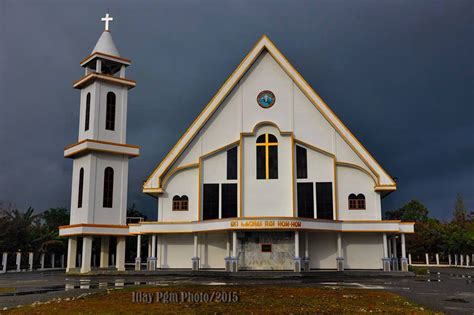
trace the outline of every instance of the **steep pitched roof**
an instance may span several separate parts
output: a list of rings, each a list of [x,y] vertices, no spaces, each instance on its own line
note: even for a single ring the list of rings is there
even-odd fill
[[[97,53],[101,53],[114,56],[120,57],[119,51],[118,50],[112,38],[112,34],[108,31],[104,31],[101,35],[94,48],[91,53],[92,54]]]
[[[346,142],[362,160],[379,178],[379,184],[375,190],[396,190],[396,183],[392,178],[377,162],[321,98],[290,63],[267,36],[263,35],[239,65],[220,88],[208,104],[165,157],[143,185],[143,192],[151,194],[162,192],[161,183],[161,178],[198,133],[239,81],[255,62],[263,50],[268,51],[306,96]]]

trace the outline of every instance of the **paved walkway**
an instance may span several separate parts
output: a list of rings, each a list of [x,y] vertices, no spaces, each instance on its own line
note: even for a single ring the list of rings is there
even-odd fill
[[[202,272],[197,274],[189,271],[174,271],[160,272],[153,274],[148,273],[113,275],[72,276],[59,272],[11,273],[0,275],[0,288],[8,288],[15,289],[0,293],[0,310],[7,307],[30,304],[36,301],[45,301],[60,297],[63,298],[77,296],[86,292],[100,291],[109,288],[121,288],[134,285],[169,285],[188,284],[211,285],[256,285],[346,287],[388,290],[406,297],[415,302],[427,306],[432,309],[443,311],[449,314],[474,314],[474,269],[433,268],[428,275],[417,277],[401,277],[401,273],[386,274],[377,272],[347,272],[343,274],[335,272],[315,272],[308,275],[274,272],[243,272],[239,275],[230,277],[221,272]]]

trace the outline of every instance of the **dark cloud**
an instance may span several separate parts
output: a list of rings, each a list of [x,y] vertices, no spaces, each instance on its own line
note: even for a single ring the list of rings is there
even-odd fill
[[[462,193],[470,210],[474,208],[474,124],[473,63],[474,1],[198,1],[23,1],[3,0],[0,6],[0,200],[13,202],[23,209],[30,205],[40,210],[57,206],[70,206],[71,161],[62,159],[62,148],[77,139],[79,93],[71,88],[72,82],[83,74],[78,62],[90,53],[102,30],[101,16],[109,9],[114,18],[111,28],[114,39],[122,55],[134,61],[128,75],[139,83],[129,96],[128,143],[142,146],[142,156],[130,162],[129,202],[154,215],[156,211],[155,200],[140,193],[142,183],[263,33],[267,34],[315,89],[386,169],[399,179],[399,190],[384,200],[384,209],[397,208],[412,198],[421,199],[437,217],[449,218],[456,193]]]

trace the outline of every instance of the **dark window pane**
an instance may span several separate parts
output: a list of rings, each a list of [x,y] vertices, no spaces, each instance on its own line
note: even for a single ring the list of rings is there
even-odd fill
[[[107,95],[106,114],[106,129],[109,130],[114,130],[115,128],[115,119],[116,101],[116,97],[114,93],[110,91]]]
[[[184,196],[181,196],[181,210],[183,211],[187,211],[189,208],[189,200],[187,196],[186,195],[182,195]]]
[[[273,135],[272,134],[268,134],[268,142],[271,143],[278,143],[278,142],[277,138]]]
[[[257,179],[266,179],[266,171],[265,152],[265,147],[263,146],[257,146],[256,149],[256,157],[257,161],[256,165],[257,169]]]
[[[91,96],[89,92],[86,97],[86,105],[85,122],[85,131],[87,131],[89,130],[90,112],[90,104]]]
[[[272,244],[261,244],[261,252],[272,252]]]
[[[79,178],[79,182],[78,199],[78,208],[82,208],[83,198],[83,193],[84,175],[84,169],[82,168],[80,169]]]
[[[257,139],[257,143],[265,143],[265,139],[266,135],[264,134],[260,135]]]
[[[227,178],[228,180],[232,180],[237,179],[237,147],[233,147],[227,151]]]
[[[297,197],[298,213],[298,217],[310,218],[314,218],[314,200],[313,183],[297,183]]]
[[[237,184],[222,184],[222,218],[237,217]]]
[[[218,219],[219,213],[219,184],[203,184],[203,220]]]
[[[300,146],[296,146],[296,150],[297,178],[307,178],[307,150],[304,148]]]
[[[316,184],[316,190],[317,212],[317,219],[333,219],[333,205],[332,186],[332,182],[320,182]]]
[[[278,177],[278,147],[276,146],[270,146],[269,149],[269,178],[272,179],[277,179]]]
[[[106,208],[112,208],[113,204],[113,187],[114,175],[114,171],[111,167],[107,167],[104,172],[104,180],[103,201],[103,207]]]
[[[179,196],[175,195],[173,198],[172,207],[172,209],[173,211],[177,211],[181,210],[181,198]]]

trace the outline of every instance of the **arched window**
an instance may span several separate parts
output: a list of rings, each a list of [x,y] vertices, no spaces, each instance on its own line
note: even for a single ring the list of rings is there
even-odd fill
[[[257,138],[256,145],[256,159],[257,175],[257,179],[278,179],[278,140],[274,135],[266,133],[261,135]]]
[[[116,101],[116,95],[112,92],[108,92],[107,94],[106,107],[106,129],[108,130],[112,130],[112,132],[115,128],[115,121]]]
[[[350,194],[348,199],[349,207],[350,210],[364,210],[366,209],[365,196],[362,194],[355,195],[354,193]]]
[[[87,131],[89,130],[90,112],[90,104],[91,96],[89,92],[86,97],[86,104],[85,121],[85,131]]]
[[[184,195],[180,197],[177,195],[176,194],[173,198],[173,202],[172,209],[174,211],[188,211],[189,201],[188,196]]]
[[[83,192],[84,174],[84,170],[85,169],[81,168],[79,173],[78,198],[78,208],[82,208],[83,198]]]
[[[114,175],[114,171],[111,167],[107,167],[104,172],[104,180],[103,201],[103,207],[106,208],[112,208],[113,202],[113,187]]]

